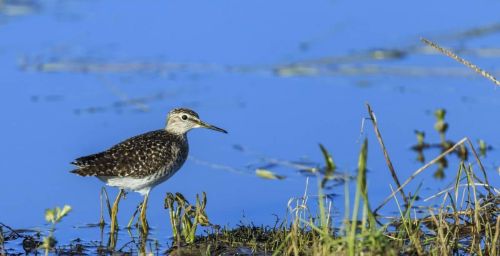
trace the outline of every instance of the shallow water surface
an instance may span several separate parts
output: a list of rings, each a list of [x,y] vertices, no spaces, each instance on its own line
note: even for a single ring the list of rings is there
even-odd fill
[[[368,173],[370,196],[376,206],[391,192],[389,184],[394,185],[370,123],[360,135],[361,119],[368,117],[364,103],[369,102],[375,110],[383,137],[400,179],[404,180],[421,165],[410,147],[416,143],[414,129],[426,131],[428,141],[438,142],[439,138],[433,128],[435,108],[448,109],[449,139],[457,141],[467,135],[473,140],[483,139],[495,148],[499,146],[496,125],[500,94],[489,81],[419,42],[420,35],[434,40],[498,75],[500,27],[497,12],[500,4],[491,2],[478,5],[453,1],[406,3],[391,1],[362,4],[350,1],[321,1],[313,3],[282,1],[209,2],[177,1],[128,1],[0,1],[0,71],[2,127],[0,138],[2,190],[0,204],[0,221],[16,228],[43,228],[45,208],[68,204],[74,208],[55,234],[63,242],[78,237],[90,240],[100,240],[100,233],[95,228],[78,228],[98,221],[100,180],[70,175],[70,162],[77,157],[98,152],[131,136],[164,127],[166,115],[170,109],[180,106],[192,108],[205,120],[229,131],[227,135],[205,130],[190,131],[190,158],[175,176],[152,191],[147,217],[154,228],[152,236],[162,242],[171,236],[168,214],[163,208],[165,192],[180,192],[193,202],[196,194],[205,191],[208,195],[208,214],[211,221],[220,225],[235,225],[242,221],[248,223],[273,224],[276,216],[284,216],[289,198],[302,195],[305,188],[305,177],[290,163],[305,163],[313,168],[324,165],[318,143],[323,143],[333,155],[341,172],[354,174],[363,135],[369,138]],[[411,191],[422,181],[427,197],[450,185],[450,179],[438,180],[431,178],[435,168],[431,168],[405,190]],[[131,192],[121,204],[119,223],[125,224],[141,198]],[[493,149],[484,160],[492,183],[499,187],[498,152]],[[264,180],[255,175],[256,168],[266,168],[285,176],[285,180]],[[455,157],[450,157],[448,173],[450,178],[458,165]],[[425,152],[428,161],[439,154],[438,150]],[[392,212],[396,206],[390,203],[383,211]],[[333,189],[331,193],[343,194],[341,186]],[[342,212],[342,201],[333,206]],[[127,235],[123,232],[121,242],[127,243]],[[313,185],[308,192],[317,193]],[[116,191],[108,188],[113,198]]]

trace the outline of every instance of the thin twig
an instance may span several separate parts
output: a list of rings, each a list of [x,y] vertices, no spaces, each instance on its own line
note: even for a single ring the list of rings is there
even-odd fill
[[[472,143],[470,139],[466,137],[467,141],[472,152],[476,160],[479,165],[484,177],[484,182],[475,175],[474,175],[477,180],[482,183],[489,184],[490,184],[488,180],[486,171]],[[493,194],[489,186],[486,188],[490,194]]]
[[[396,190],[391,193],[381,204],[381,205],[376,208],[374,212],[378,212],[388,201],[392,199],[395,194],[408,184],[418,175],[426,169],[432,165],[436,163],[442,158],[454,151],[457,147],[463,144],[467,141],[467,137],[465,137],[462,139],[450,148],[417,170]]]
[[[425,38],[421,38],[421,41],[430,46],[449,57],[454,59],[458,62],[464,65],[478,73],[484,77],[492,81],[495,85],[500,86],[500,81],[495,78],[492,74],[482,69],[476,65],[462,58],[449,50],[439,46],[439,45]]]
[[[109,196],[105,187],[103,187],[105,186],[101,187],[101,195],[104,194],[106,202],[106,205],[108,210],[108,214],[111,219],[111,206],[109,198]]]
[[[435,198],[445,193],[449,193],[448,192],[460,187],[466,187],[472,185],[470,184],[459,184],[459,185],[447,188],[435,194],[424,199],[422,200],[425,202]],[[479,183],[477,182],[472,184],[474,184],[474,186],[483,187],[488,188],[486,187],[491,187],[491,185],[483,183]],[[500,194],[500,189],[498,192],[494,186],[493,189],[497,194]]]
[[[407,197],[406,196],[402,188],[393,165],[386,148],[382,138],[382,136],[379,130],[376,118],[374,113],[369,103],[366,103],[367,109],[374,128],[375,133],[382,150],[386,161],[386,163],[395,182],[398,187],[398,189],[400,192],[406,205],[408,205]]]
[[[0,222],[0,226],[2,226],[8,229],[9,231],[10,229],[10,232],[15,234],[16,236],[24,238],[25,236],[20,234],[15,230],[9,226],[5,224]]]

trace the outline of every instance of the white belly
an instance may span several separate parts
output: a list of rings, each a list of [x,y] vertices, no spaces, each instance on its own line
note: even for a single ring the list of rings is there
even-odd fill
[[[162,171],[158,172],[155,174],[141,178],[127,177],[97,177],[104,182],[109,186],[118,187],[125,190],[129,190],[137,192],[144,196],[155,186],[165,181],[173,175],[177,171],[171,171],[170,173],[166,173]],[[160,175],[160,173],[165,173],[164,175]]]

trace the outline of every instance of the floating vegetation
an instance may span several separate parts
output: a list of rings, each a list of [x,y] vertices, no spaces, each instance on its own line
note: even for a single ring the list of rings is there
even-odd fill
[[[38,2],[37,1],[27,0],[0,0],[0,15],[13,16],[19,16],[28,15],[36,12],[39,11],[40,7]]]
[[[286,178],[285,176],[281,175],[279,175],[271,171],[263,169],[256,169],[255,173],[256,173],[257,176],[265,179],[269,179],[282,180]]]
[[[111,62],[106,62],[90,60],[74,59],[68,59],[52,57],[47,60],[43,60],[39,57],[35,58],[27,58],[21,59],[19,66],[22,70],[29,71],[33,71],[53,73],[60,72],[91,73],[98,73],[102,74],[111,73],[129,73],[133,72],[142,73],[152,73],[163,74],[189,72],[194,72],[198,73],[220,71],[225,71],[227,67],[209,64],[194,64],[170,62],[146,61],[133,61]]]
[[[460,57],[451,51],[443,48],[427,39],[421,39],[426,45],[415,43],[404,46],[397,46],[390,48],[375,48],[357,52],[350,52],[346,54],[337,56],[324,56],[314,59],[307,59],[273,65],[264,64],[247,66],[243,65],[219,65],[207,63],[181,63],[168,61],[148,60],[134,60],[100,61],[83,57],[53,56],[27,56],[21,59],[19,68],[26,71],[50,72],[93,73],[100,74],[133,73],[180,74],[218,73],[266,73],[281,77],[308,76],[337,76],[380,75],[430,77],[428,76],[466,77],[474,74],[462,67],[453,67],[443,66],[439,67],[424,65],[413,66],[390,65],[390,63],[403,60],[408,57],[423,55],[434,55],[444,53],[489,79],[498,85],[500,83],[493,77],[500,74],[500,70],[494,70],[487,72]],[[441,41],[458,40],[464,41],[489,36],[500,32],[498,23],[492,24],[435,37]],[[462,53],[482,58],[499,57],[500,49],[493,47],[485,48],[462,48],[454,49],[454,52]]]
[[[301,65],[290,65],[288,66],[284,66],[278,67],[274,69],[274,73],[278,76],[286,77],[293,76],[312,76],[316,75],[321,71],[317,67]]]
[[[451,148],[456,144],[455,142],[446,138],[446,133],[449,128],[449,124],[445,121],[446,113],[446,109],[437,109],[434,113],[436,120],[434,128],[439,134],[440,141],[436,143],[429,143],[425,142],[425,131],[415,131],[417,143],[410,148],[417,152],[417,161],[424,163],[425,161],[424,151],[431,149],[438,149],[442,152],[445,152]],[[444,170],[448,167],[448,160],[446,156],[437,161],[438,167],[434,173],[434,177],[438,179],[445,179],[445,174]],[[470,152],[463,143],[452,152],[455,153],[460,160],[464,161],[468,159]],[[479,155],[484,157],[488,151],[494,149],[490,146],[483,140],[478,140]]]

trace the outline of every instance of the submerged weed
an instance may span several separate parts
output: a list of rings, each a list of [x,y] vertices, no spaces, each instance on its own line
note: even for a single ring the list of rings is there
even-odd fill
[[[49,231],[49,235],[43,238],[43,242],[40,246],[40,248],[45,250],[45,254],[48,255],[49,251],[56,245],[57,241],[54,236],[54,233],[56,225],[57,224],[62,221],[63,218],[68,215],[72,208],[68,205],[63,205],[65,206],[61,209],[60,207],[56,207],[52,209],[46,209],[45,214],[45,219],[51,226]]]

